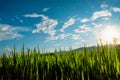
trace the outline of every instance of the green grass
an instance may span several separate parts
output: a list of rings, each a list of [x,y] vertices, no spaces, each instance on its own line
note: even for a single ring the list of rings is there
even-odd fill
[[[35,48],[34,50],[27,49],[27,51],[24,50],[24,45],[23,47],[21,51],[22,52],[17,52],[14,47],[14,49],[9,56],[4,53],[1,57],[0,55],[0,80],[116,80],[120,79],[120,47],[116,46],[116,43],[112,48],[107,45],[102,45],[101,43],[101,47],[99,44],[95,49],[90,50],[85,47],[83,50],[79,51],[75,51],[71,49],[67,52],[62,53],[60,49],[58,52],[56,49],[53,54],[45,54],[41,52],[40,51],[40,50]]]

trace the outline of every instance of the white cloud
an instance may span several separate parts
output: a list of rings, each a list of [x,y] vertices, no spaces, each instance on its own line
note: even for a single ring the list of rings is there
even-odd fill
[[[0,24],[0,41],[4,40],[8,40],[16,38],[19,38],[23,36],[23,35],[18,33],[19,31],[23,31],[25,30],[19,27],[13,27],[9,25],[4,24]]]
[[[34,14],[27,14],[23,16],[26,17],[30,18],[28,17],[32,18],[36,18],[41,17],[42,18],[42,22],[39,23],[35,25],[37,29],[33,30],[32,33],[39,33],[41,31],[44,33],[51,35],[49,36],[54,36],[56,32],[56,30],[54,28],[57,26],[58,22],[58,21],[50,18],[42,14],[32,13]]]
[[[40,15],[36,13],[32,13],[34,14],[26,14],[22,16],[27,17],[32,17],[30,18],[36,17],[40,17]]]
[[[72,37],[72,39],[77,40],[81,40],[82,39],[79,34],[73,34]]]
[[[45,42],[51,41],[64,39],[72,34],[67,34],[69,33],[65,34],[61,34],[56,36],[51,36],[47,37]]]
[[[104,25],[100,24],[92,23],[92,24],[95,28],[99,28],[103,26]]]
[[[108,5],[106,4],[102,4],[100,5],[102,9],[104,9],[108,7]]]
[[[91,18],[92,22],[93,21],[101,17],[111,17],[112,16],[111,12],[110,12],[107,10],[101,10],[103,11],[98,11],[94,12]]]
[[[79,21],[83,23],[90,21],[88,18],[83,18],[83,19]]]
[[[111,18],[107,17],[103,17],[102,19],[105,21],[109,20]]]
[[[60,34],[59,36],[58,34],[58,39],[63,39],[71,35],[72,34]]]
[[[79,26],[77,29],[73,30],[77,33],[85,33],[91,31],[91,30],[88,25],[84,24],[85,25]]]
[[[42,12],[43,11],[46,12],[47,11],[51,8],[43,8]]]
[[[58,36],[50,36],[46,38],[45,42],[54,41],[54,40],[58,40]]]
[[[116,7],[112,7],[112,10],[115,12],[120,12],[120,8]]]
[[[6,48],[5,46],[5,50],[4,48],[5,52],[9,52],[8,53],[12,51],[12,50],[8,45]]]
[[[23,15],[25,17],[30,18],[28,17],[33,18],[44,17],[44,15],[35,13],[31,14],[27,14]]]
[[[64,32],[64,30],[75,23],[75,19],[74,18],[70,18],[67,22],[65,22],[63,26],[60,30],[62,32]]]
[[[56,30],[54,28],[57,26],[58,22],[58,21],[47,17],[47,16],[42,15],[39,17],[42,17],[42,22],[39,23],[35,25],[37,29],[33,30],[32,33],[39,33],[41,31],[44,33],[51,35],[49,36],[54,36],[56,32]]]
[[[60,46],[60,44],[54,44],[55,48],[56,47]]]

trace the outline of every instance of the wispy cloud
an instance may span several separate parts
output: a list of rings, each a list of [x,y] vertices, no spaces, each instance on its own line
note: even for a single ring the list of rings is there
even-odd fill
[[[5,49],[5,52],[9,53],[13,50],[8,46],[6,47],[5,47],[4,51]]]
[[[29,18],[34,18],[43,17],[45,15],[34,13],[30,14],[26,14],[22,16]]]
[[[95,28],[99,28],[103,26],[102,24],[92,23],[92,24]]]
[[[64,30],[75,23],[75,19],[74,18],[70,18],[67,22],[65,22],[63,26],[60,30],[62,32],[64,32]]]
[[[60,46],[60,44],[54,44],[55,48],[56,47]]]
[[[23,23],[23,20],[16,16],[16,18],[19,22]],[[14,20],[14,19],[13,18],[13,20]]]
[[[72,37],[72,39],[77,40],[81,40],[82,39],[79,34],[73,34]]]
[[[89,18],[84,18],[80,20],[80,22],[85,23],[91,20],[87,19]]]
[[[43,11],[46,12],[47,11],[51,8],[43,8],[42,12]]]
[[[112,7],[111,9],[115,12],[120,12],[120,8],[116,7]]]
[[[15,27],[5,24],[0,24],[0,41],[4,40],[8,40],[16,38],[19,38],[23,36],[23,35],[19,33],[19,31],[23,31],[25,30],[19,27]]]
[[[54,40],[58,40],[58,36],[50,36],[46,38],[45,42],[54,41]]]
[[[109,6],[106,4],[102,4],[99,6],[103,9],[105,9]]]
[[[84,24],[85,25],[79,26],[77,29],[73,30],[77,33],[85,33],[89,31],[91,31],[91,30],[88,25]]]
[[[104,17],[111,17],[112,16],[111,12],[110,12],[107,10],[100,10],[102,11],[98,11],[94,12],[91,18],[92,22],[93,21],[99,18]]]
[[[109,20],[111,18],[107,17],[103,17],[102,19],[105,21]]]
[[[65,34],[60,34],[56,36],[50,36],[46,38],[45,42],[51,41],[64,39],[72,34],[67,34],[69,33]]]

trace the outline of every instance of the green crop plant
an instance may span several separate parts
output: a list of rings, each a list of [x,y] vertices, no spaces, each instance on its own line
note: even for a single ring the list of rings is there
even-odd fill
[[[25,51],[24,44],[21,50],[22,51],[17,51],[14,45],[14,48],[10,55],[5,55],[8,53],[2,53],[4,54],[0,56],[0,80],[119,80],[120,78],[120,47],[114,40],[114,45],[111,46],[106,43],[107,44],[103,45],[102,42],[96,46],[97,47],[90,49],[92,48],[85,47],[81,50],[74,50],[70,47],[69,46],[69,51],[62,51],[60,48],[59,50],[55,49],[53,53],[45,52],[44,50],[44,52],[39,49],[39,47],[32,49],[34,50],[27,48]]]

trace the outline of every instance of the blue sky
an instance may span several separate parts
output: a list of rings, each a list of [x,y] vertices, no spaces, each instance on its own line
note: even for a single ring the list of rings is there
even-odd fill
[[[26,48],[31,48],[31,49],[39,45],[40,49],[44,50],[48,50],[51,51],[56,48],[68,48],[66,47],[71,46],[74,48],[78,48],[82,46],[86,45],[90,46],[95,45],[100,38],[105,37],[103,38],[104,40],[106,36],[102,36],[105,35],[109,35],[112,33],[107,34],[106,31],[109,32],[113,31],[115,34],[115,38],[117,34],[117,37],[119,42],[119,38],[120,22],[119,24],[120,18],[120,0],[0,0],[0,51],[2,52],[6,51],[10,51],[13,47],[15,44],[17,49],[20,49],[24,43]],[[111,29],[111,31],[109,30],[107,29]]]

